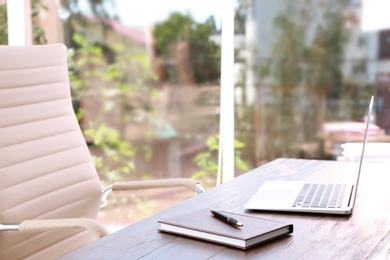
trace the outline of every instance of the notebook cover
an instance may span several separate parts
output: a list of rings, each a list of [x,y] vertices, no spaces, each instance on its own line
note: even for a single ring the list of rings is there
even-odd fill
[[[243,223],[243,227],[235,227],[219,219],[212,215],[209,209],[204,209],[196,211],[190,213],[176,216],[158,221],[161,224],[166,224],[192,230],[199,231],[205,233],[217,235],[229,238],[238,239],[244,241],[262,236],[274,231],[288,227],[288,232],[282,235],[286,235],[293,232],[293,225],[271,220],[246,215],[223,211],[221,211]],[[261,242],[265,242],[271,239],[281,236],[279,235]],[[166,232],[170,232],[160,228],[159,231]],[[202,237],[192,236],[196,238],[203,239]],[[251,247],[259,243],[248,246]],[[244,247],[241,249],[246,249],[249,247]],[[180,235],[186,235],[185,233]]]

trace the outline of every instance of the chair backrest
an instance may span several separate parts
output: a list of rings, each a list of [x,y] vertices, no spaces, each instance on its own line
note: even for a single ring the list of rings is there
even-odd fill
[[[99,179],[84,138],[73,110],[71,97],[65,46],[61,44],[34,46],[0,46],[0,224],[18,224],[23,220],[38,219],[75,218],[79,217],[96,218],[99,208],[101,187]],[[30,234],[22,234],[18,231],[0,231],[0,259],[16,259],[29,257],[39,259],[53,258],[89,242],[93,240],[88,231],[45,232]]]

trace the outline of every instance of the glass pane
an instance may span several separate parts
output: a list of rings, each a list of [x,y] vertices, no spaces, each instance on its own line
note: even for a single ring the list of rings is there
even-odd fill
[[[318,1],[302,0],[295,1],[281,0],[274,1],[260,0],[252,1],[238,1],[245,11],[245,47],[240,50],[243,55],[240,64],[243,68],[241,72],[241,81],[237,84],[236,111],[236,135],[243,139],[247,146],[244,152],[245,160],[254,167],[279,157],[325,159],[352,159],[342,156],[344,152],[340,144],[352,142],[361,142],[363,138],[365,115],[367,111],[370,95],[376,95],[376,111],[369,138],[370,142],[390,142],[389,96],[389,30],[362,32],[360,15],[362,6],[360,1],[332,1],[322,0]]]
[[[151,1],[118,1],[77,1],[66,1],[60,10],[60,14],[64,20],[65,41],[70,50],[71,79],[76,108],[91,151],[95,157],[97,167],[102,180],[106,184],[116,181],[173,178],[183,177],[198,179],[206,189],[215,185],[217,160],[217,135],[219,131],[220,63],[220,1],[203,1],[203,5],[194,1]],[[112,203],[101,212],[100,219],[108,224],[126,225],[192,196],[194,192],[181,188],[120,192],[110,195]]]

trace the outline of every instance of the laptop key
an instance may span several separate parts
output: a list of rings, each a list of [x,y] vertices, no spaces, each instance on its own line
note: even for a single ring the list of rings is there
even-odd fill
[[[341,208],[343,203],[344,195],[346,187],[345,183],[344,186],[343,184],[341,190],[340,194],[341,194],[338,201],[337,206],[337,208]]]
[[[316,208],[341,208],[344,196],[341,194],[344,194],[346,188],[346,184],[325,184],[309,183],[305,183],[293,204],[292,207],[301,207],[305,208],[309,207]]]
[[[336,208],[339,196],[341,189],[341,184],[336,184],[335,186],[331,197],[330,200],[328,207],[331,208]]]
[[[328,206],[330,199],[330,197],[332,193],[334,185],[332,184],[328,184],[326,187],[326,189],[322,200],[320,205],[322,209],[323,208],[326,208]]]
[[[293,207],[301,206],[309,189],[311,185],[310,183],[305,183],[301,189],[301,190],[297,197],[292,206]]]
[[[310,206],[317,189],[319,185],[317,184],[312,184],[312,185],[308,194],[303,203],[303,207],[308,207]]]
[[[326,187],[326,184],[320,184],[318,190],[315,195],[315,196],[311,205],[313,208],[313,206],[317,207],[319,206],[323,195]]]

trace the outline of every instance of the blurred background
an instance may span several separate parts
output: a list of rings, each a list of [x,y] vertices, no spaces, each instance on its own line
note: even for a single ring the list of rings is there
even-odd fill
[[[75,111],[92,153],[103,185],[119,180],[129,180],[180,177],[190,177],[198,180],[208,189],[216,185],[218,161],[221,83],[222,10],[225,6],[222,0],[146,0],[140,1],[110,0],[30,0],[28,17],[31,21],[31,44],[64,43],[68,48],[69,70]],[[280,157],[337,160],[356,160],[356,147],[347,151],[345,143],[358,143],[363,141],[365,116],[370,96],[376,96],[375,114],[370,126],[369,142],[384,144],[372,153],[388,161],[386,143],[390,141],[390,23],[381,17],[381,10],[386,10],[386,1],[340,0],[236,0],[234,14],[234,36],[235,176]],[[187,191],[173,189],[124,193],[112,196],[113,205],[104,209],[99,217],[105,223],[115,225],[130,224],[193,195]],[[7,1],[0,0],[0,44],[7,44]]]

